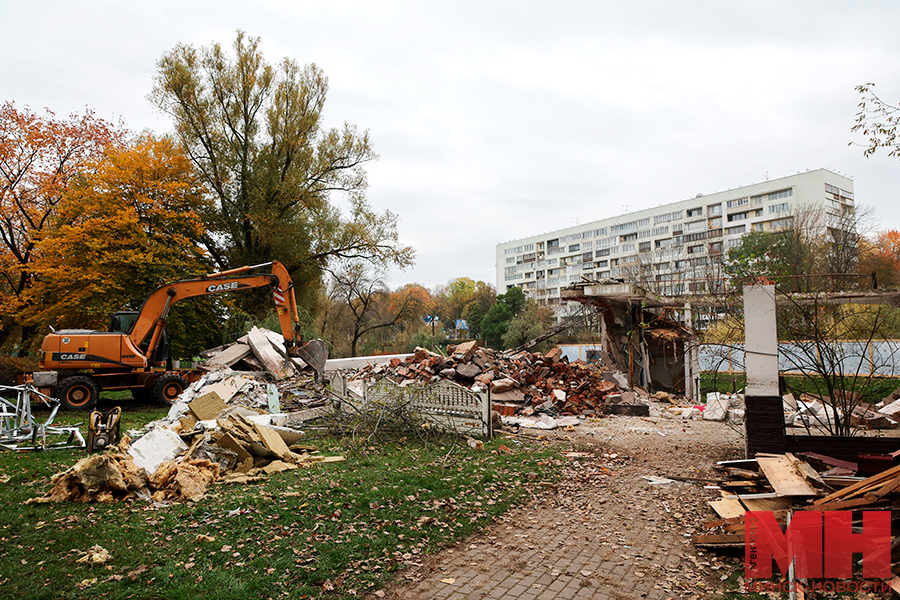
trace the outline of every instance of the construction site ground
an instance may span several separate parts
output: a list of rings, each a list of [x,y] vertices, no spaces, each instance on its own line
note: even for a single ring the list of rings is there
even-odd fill
[[[705,501],[718,496],[714,490],[705,490],[702,482],[651,483],[642,476],[697,478],[711,475],[716,461],[743,458],[743,439],[736,426],[727,423],[654,417],[611,416],[586,422],[572,430],[521,430],[517,436],[544,436],[548,443],[560,444],[567,455],[563,480],[557,485],[545,485],[546,492],[508,513],[483,532],[423,561],[421,565],[400,574],[393,586],[377,597],[409,599],[570,600],[650,598],[719,598],[743,584],[735,575],[741,564],[739,555],[728,556],[696,550],[691,542],[691,534],[702,531],[702,522],[717,518]]]

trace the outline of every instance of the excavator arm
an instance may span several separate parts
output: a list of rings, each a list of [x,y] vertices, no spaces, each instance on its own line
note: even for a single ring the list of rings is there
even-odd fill
[[[292,356],[300,356],[320,374],[323,370],[325,357],[318,346],[306,347],[313,342],[303,342],[300,335],[299,318],[292,280],[283,264],[276,261],[207,274],[199,278],[176,281],[159,287],[145,299],[129,337],[136,348],[150,335],[149,345],[144,352],[146,356],[151,356],[159,342],[171,307],[177,302],[187,298],[268,286],[273,286],[273,298],[288,354]],[[248,274],[252,271],[271,266],[271,273]]]

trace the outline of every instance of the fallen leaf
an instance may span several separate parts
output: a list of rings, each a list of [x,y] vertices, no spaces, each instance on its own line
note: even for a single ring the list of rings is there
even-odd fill
[[[143,573],[149,569],[149,567],[145,565],[141,565],[132,571],[127,574],[130,579],[135,580]]]
[[[97,583],[98,579],[96,578],[93,578],[89,579],[84,579],[76,586],[80,589],[84,589],[96,583]]]

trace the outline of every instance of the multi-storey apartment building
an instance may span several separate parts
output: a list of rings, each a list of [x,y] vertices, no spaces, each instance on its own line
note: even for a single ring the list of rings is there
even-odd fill
[[[676,294],[706,291],[707,282],[721,263],[723,253],[740,242],[741,237],[751,231],[776,231],[790,225],[797,215],[816,215],[814,219],[805,218],[806,225],[820,228],[816,235],[824,236],[837,228],[845,228],[854,214],[853,181],[824,168],[712,194],[705,195],[499,244],[496,250],[496,277],[498,294],[518,285],[543,304],[560,305],[560,289],[582,279],[621,278],[655,284],[656,289]]]

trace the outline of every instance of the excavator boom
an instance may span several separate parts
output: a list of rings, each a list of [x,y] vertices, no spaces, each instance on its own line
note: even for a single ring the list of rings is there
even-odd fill
[[[188,298],[269,286],[273,286],[273,298],[288,355],[301,357],[321,375],[327,355],[327,347],[319,339],[305,342],[301,339],[299,318],[293,284],[286,268],[278,261],[271,262],[212,273],[196,278],[177,281],[160,286],[145,299],[130,330],[126,332],[118,331],[100,332],[85,330],[63,330],[47,335],[43,341],[40,368],[46,371],[59,370],[62,377],[78,381],[69,403],[71,407],[81,407],[78,403],[81,398],[95,401],[100,388],[97,379],[101,373],[145,372],[158,363],[153,354],[160,346],[169,312],[175,303]],[[164,392],[170,401],[173,388]],[[270,272],[258,273],[264,267],[271,267]],[[84,370],[92,370],[95,375],[85,374]],[[62,379],[57,388],[64,388]]]

